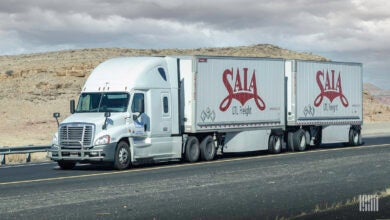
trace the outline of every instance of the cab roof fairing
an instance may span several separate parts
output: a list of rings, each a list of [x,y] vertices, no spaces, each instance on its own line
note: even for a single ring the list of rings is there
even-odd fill
[[[115,58],[105,61],[97,66],[92,72],[86,82],[81,92],[114,92],[125,91],[130,92],[136,89],[149,88],[147,89],[156,88],[170,88],[170,82],[166,59],[162,57],[123,57],[119,58]],[[164,80],[157,70],[158,67],[163,67],[166,73],[166,80]]]

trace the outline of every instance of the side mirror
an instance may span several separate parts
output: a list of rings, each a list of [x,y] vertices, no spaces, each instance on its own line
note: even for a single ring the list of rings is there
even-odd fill
[[[138,110],[140,114],[144,113],[144,99],[139,99],[138,102],[138,107],[139,109]]]
[[[71,99],[73,100],[70,100],[70,113],[73,114],[75,113],[75,100]]]
[[[135,121],[140,117],[141,113],[137,112],[133,113],[132,117],[133,115],[133,121]]]
[[[111,112],[106,112],[104,113],[105,121],[103,125],[102,128],[104,131],[107,127],[107,123],[108,117],[112,116],[111,115]]]
[[[59,127],[59,123],[58,118],[60,117],[60,113],[56,112],[54,113],[53,114],[54,119],[55,118],[57,122],[57,126]]]

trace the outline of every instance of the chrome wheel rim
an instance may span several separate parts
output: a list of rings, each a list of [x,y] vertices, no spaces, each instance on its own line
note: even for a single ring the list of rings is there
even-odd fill
[[[281,147],[281,142],[280,138],[276,138],[275,145],[275,150],[277,150],[278,151]]]
[[[357,132],[355,130],[353,141],[354,139],[354,143],[357,144],[359,140],[359,136]]]
[[[119,158],[118,158],[120,163],[122,164],[126,164],[128,159],[128,153],[126,149],[125,148],[121,148],[119,152]]]
[[[306,144],[305,136],[304,135],[301,137],[300,146],[302,148],[304,148]]]

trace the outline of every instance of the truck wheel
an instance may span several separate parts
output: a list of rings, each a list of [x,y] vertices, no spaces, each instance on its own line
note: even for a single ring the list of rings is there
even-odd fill
[[[76,164],[76,162],[66,161],[59,161],[57,162],[60,168],[64,170],[69,170],[74,168]]]
[[[297,151],[304,151],[306,149],[306,145],[307,143],[306,138],[305,131],[301,129],[300,129],[295,132],[294,131],[293,140],[294,149]]]
[[[122,141],[118,143],[115,154],[115,158],[114,165],[115,169],[119,170],[123,170],[128,168],[130,164],[131,157],[130,155],[130,151],[128,143],[124,141]]]
[[[272,135],[269,138],[269,140],[268,149],[270,153],[277,154],[281,152],[282,144],[282,138],[280,136],[276,136]]]
[[[287,146],[287,150],[294,151],[294,132],[288,132],[287,137],[287,142],[286,140]]]
[[[307,147],[309,147],[311,143],[311,136],[309,131],[305,130],[306,144]]]
[[[315,137],[314,141],[314,145],[317,146],[321,145],[322,139],[322,131],[318,131],[317,135]]]
[[[356,146],[360,144],[361,142],[361,137],[360,132],[355,129],[351,128],[349,132],[349,145],[354,146]]]
[[[186,143],[185,150],[185,157],[186,161],[191,162],[191,163],[194,162],[198,161],[200,153],[199,144],[199,142],[197,138],[193,136],[189,136]]]
[[[216,154],[216,150],[213,137],[209,135],[210,136],[205,137],[200,144],[200,155],[201,159],[205,161],[209,161],[214,159]]]

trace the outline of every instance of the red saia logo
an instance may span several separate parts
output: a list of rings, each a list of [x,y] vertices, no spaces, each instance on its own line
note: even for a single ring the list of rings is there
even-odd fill
[[[248,86],[248,68],[243,68],[244,75],[243,82],[238,68],[234,79],[233,67],[232,69],[226,69],[223,73],[223,82],[228,92],[227,98],[224,98],[220,105],[220,111],[226,111],[231,104],[233,99],[238,100],[242,106],[249,100],[253,98],[259,110],[265,110],[265,104],[261,97],[257,93],[256,77],[255,70],[253,70],[252,76]],[[229,79],[234,82],[234,86],[230,85]]]
[[[327,70],[325,77],[323,71],[318,71],[316,77],[317,83],[320,89],[320,93],[316,98],[314,102],[314,104],[317,108],[322,102],[324,97],[327,97],[332,103],[335,98],[340,97],[341,102],[345,108],[349,105],[349,104],[347,99],[343,93],[342,90],[342,85],[340,71],[337,78],[336,85],[335,82],[335,70],[331,70],[331,79],[329,73]]]

